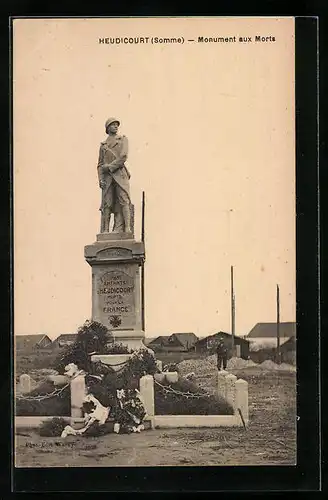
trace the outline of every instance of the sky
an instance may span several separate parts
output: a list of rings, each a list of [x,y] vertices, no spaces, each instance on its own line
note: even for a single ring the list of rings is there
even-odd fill
[[[100,141],[105,139],[104,123],[108,117],[115,116],[121,120],[120,132],[129,138],[128,167],[131,173],[131,194],[136,212],[136,238],[140,239],[141,197],[144,189],[146,197],[146,250],[145,279],[146,337],[193,330],[200,337],[221,330],[230,332],[230,266],[234,266],[236,309],[236,334],[245,336],[256,323],[276,321],[276,284],[280,285],[281,321],[295,321],[295,183],[294,20],[290,18],[170,18],[126,19],[19,19],[14,20],[13,70],[14,198],[14,330],[16,334],[46,333],[53,338],[62,333],[74,332],[91,314],[91,269],[84,259],[84,246],[94,242],[100,226],[100,194],[96,168]],[[99,37],[156,36],[193,38],[197,41],[181,44],[99,44]],[[275,42],[230,43],[197,43],[198,36],[235,36],[275,35]]]

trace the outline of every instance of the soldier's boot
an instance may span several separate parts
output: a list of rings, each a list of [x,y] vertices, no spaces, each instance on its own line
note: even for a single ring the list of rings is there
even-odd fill
[[[124,221],[124,225],[125,233],[130,233],[131,231],[131,209],[129,204],[127,204],[122,206],[122,212]]]
[[[103,233],[104,231],[104,210],[101,210],[101,225],[100,232]]]
[[[124,223],[123,216],[121,210],[116,210],[115,213],[113,231],[115,233],[120,233],[124,232]]]
[[[102,215],[101,228],[101,232],[109,232],[110,218],[111,210],[107,207],[103,209]]]

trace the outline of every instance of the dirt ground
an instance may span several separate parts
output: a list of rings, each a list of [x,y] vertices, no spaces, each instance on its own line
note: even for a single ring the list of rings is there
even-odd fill
[[[163,429],[148,430],[140,434],[122,435],[111,434],[101,437],[81,437],[70,436],[66,439],[39,437],[35,431],[19,431],[16,437],[16,467],[64,467],[97,466],[101,467],[116,466],[143,466],[260,465],[294,465],[296,461],[296,387],[295,372],[267,371],[255,367],[242,370],[231,370],[236,375],[249,381],[250,422],[248,428],[182,429],[167,430]],[[202,386],[207,385],[209,390],[213,391],[213,375],[207,380],[202,380]]]

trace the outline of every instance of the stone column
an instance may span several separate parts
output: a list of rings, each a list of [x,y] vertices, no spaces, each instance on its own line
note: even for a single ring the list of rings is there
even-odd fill
[[[29,393],[31,390],[31,379],[29,375],[27,374],[22,374],[20,377],[20,389],[22,393]]]
[[[224,370],[220,371],[218,371],[218,379],[217,388],[218,396],[220,396],[224,398],[226,397],[226,380],[225,382],[226,377],[228,374],[228,372]]]
[[[246,424],[248,423],[249,418],[248,395],[248,384],[245,380],[241,379],[238,379],[235,383],[235,407],[237,412],[239,407],[239,409],[240,409]]]
[[[83,400],[86,394],[85,375],[79,375],[71,380],[70,388],[71,394],[71,417],[76,418],[83,417],[83,413],[82,408]]]
[[[140,378],[140,393],[148,416],[153,417],[155,413],[154,390],[154,380],[152,375],[146,375]]]
[[[227,401],[235,408],[235,384],[237,380],[236,376],[232,374],[228,374],[225,379],[226,383],[226,387],[225,396]]]

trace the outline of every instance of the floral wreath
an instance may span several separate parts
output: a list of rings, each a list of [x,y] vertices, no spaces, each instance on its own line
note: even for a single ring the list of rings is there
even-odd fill
[[[88,373],[79,369],[75,363],[69,363],[65,368],[66,375],[70,377],[74,377],[82,373],[94,380],[94,383],[103,388],[105,393],[112,402],[106,405],[101,403],[93,393],[93,388],[89,386],[88,393],[84,399],[82,409],[84,413],[84,419],[85,425],[82,429],[76,430],[70,426],[66,426],[62,433],[62,437],[72,434],[76,435],[83,434],[91,427],[104,425],[111,417],[114,421],[114,432],[119,433],[139,432],[145,428],[143,422],[147,415],[143,399],[138,389],[129,387],[132,379],[137,381],[144,375],[156,373],[158,370],[154,353],[145,346],[132,353],[128,361],[125,363],[120,371],[121,381],[121,387],[115,391],[109,389],[107,383],[116,377],[116,373],[111,367],[100,362],[94,364],[97,373]]]

